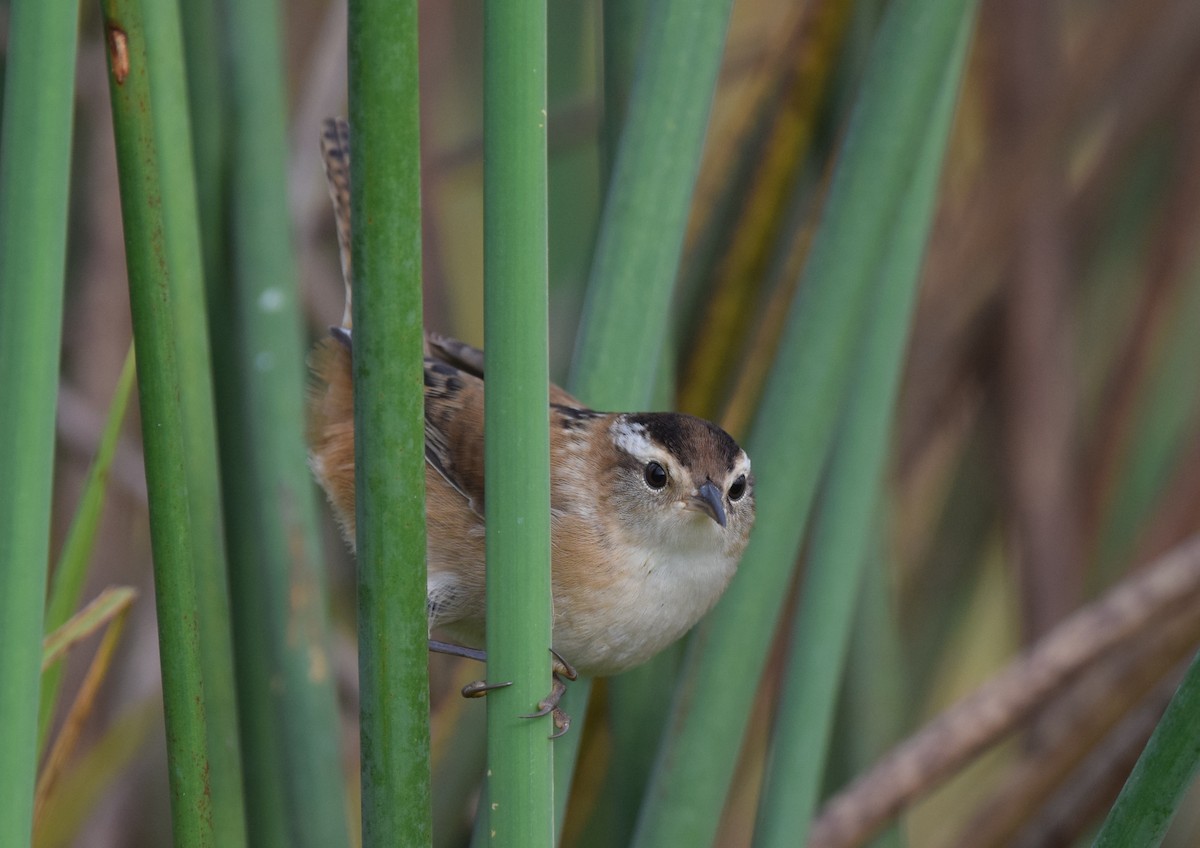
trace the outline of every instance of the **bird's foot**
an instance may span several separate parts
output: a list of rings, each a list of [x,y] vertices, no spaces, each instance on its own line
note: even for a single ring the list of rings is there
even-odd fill
[[[550,648],[553,659],[552,666],[552,687],[547,696],[539,701],[537,712],[520,716],[524,718],[537,718],[551,713],[556,732],[551,735],[551,739],[561,737],[569,730],[571,721],[570,716],[559,708],[559,704],[566,691],[566,681],[578,679],[577,671],[554,650]]]
[[[558,738],[569,730],[571,722],[570,716],[559,708],[559,704],[566,690],[566,681],[578,679],[577,671],[554,650],[550,649],[552,656],[552,687],[548,695],[539,701],[535,712],[520,716],[524,718],[535,718],[551,714],[555,729],[550,738]],[[486,652],[434,640],[429,640],[429,650],[459,656],[486,662]],[[491,691],[512,685],[512,681],[489,683],[483,680],[477,680],[467,684],[461,690],[463,697],[476,698],[485,696]]]

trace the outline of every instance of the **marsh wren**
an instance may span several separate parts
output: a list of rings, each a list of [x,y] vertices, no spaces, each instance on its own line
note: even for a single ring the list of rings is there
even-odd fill
[[[702,419],[678,413],[601,413],[586,407],[561,388],[550,385],[550,429],[553,650],[564,662],[555,666],[559,675],[609,676],[643,663],[686,633],[718,600],[737,568],[755,518],[754,484],[749,457],[725,431]],[[482,350],[427,332],[424,365],[427,515],[428,625],[469,648],[485,643],[484,446],[484,382]],[[349,129],[344,121],[330,120],[323,125],[322,150],[335,211],[346,292],[344,323],[317,345],[310,360],[317,381],[310,399],[310,466],[332,505],[350,545],[354,545],[355,511],[350,248]],[[562,683],[557,680],[539,715],[556,708]],[[561,731],[566,718],[555,714]],[[482,684],[466,695],[488,689]]]

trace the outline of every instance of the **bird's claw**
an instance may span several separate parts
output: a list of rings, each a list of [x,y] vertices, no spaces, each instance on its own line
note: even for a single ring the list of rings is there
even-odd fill
[[[571,716],[556,706],[547,705],[548,699],[544,699],[538,703],[539,709],[533,713],[520,715],[519,718],[537,718],[550,714],[556,731],[550,735],[549,739],[556,739],[566,734],[570,728],[571,722]]]
[[[570,729],[571,717],[559,708],[559,704],[566,690],[565,680],[577,680],[578,674],[574,668],[554,650],[550,648],[553,659],[552,664],[552,688],[549,694],[538,702],[536,712],[524,714],[520,718],[537,718],[550,714],[556,731],[549,738],[557,738],[563,735]],[[483,680],[478,680],[467,684],[461,690],[462,696],[468,698],[477,698],[485,696],[491,691],[511,686],[513,681],[490,683]]]
[[[559,653],[552,648],[549,650],[552,655],[552,673],[556,679],[563,678],[573,681],[578,679],[578,673]]]
[[[566,734],[570,728],[571,720],[570,716],[566,713],[556,708],[552,710],[552,720],[556,729],[555,732],[550,735],[549,739],[556,739]]]
[[[551,692],[544,698],[539,701],[535,712],[529,714],[525,714],[519,717],[526,718],[537,718],[542,717],[558,709],[558,705],[566,689],[564,682],[556,676],[553,679]]]
[[[570,729],[571,717],[558,706],[566,690],[565,680],[576,680],[578,675],[575,669],[553,649],[550,650],[553,658],[552,667],[552,688],[549,694],[538,702],[538,710],[520,717],[525,718],[536,718],[551,714],[555,729],[550,738],[555,739],[565,734]]]
[[[461,693],[464,698],[479,698],[485,696],[491,691],[507,687],[512,685],[513,681],[508,681],[493,683],[489,683],[483,680],[475,680],[462,687]]]

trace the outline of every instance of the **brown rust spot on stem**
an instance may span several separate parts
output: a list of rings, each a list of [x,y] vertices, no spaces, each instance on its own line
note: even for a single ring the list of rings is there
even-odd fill
[[[128,37],[125,31],[113,21],[107,21],[106,26],[106,38],[109,50],[111,69],[117,85],[122,85],[129,73],[130,69],[128,46]]]

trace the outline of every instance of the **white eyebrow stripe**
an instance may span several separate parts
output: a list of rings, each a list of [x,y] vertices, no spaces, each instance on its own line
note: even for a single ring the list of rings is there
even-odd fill
[[[641,458],[661,455],[662,451],[646,436],[644,426],[617,419],[610,427],[610,435],[615,445],[629,454]]]

